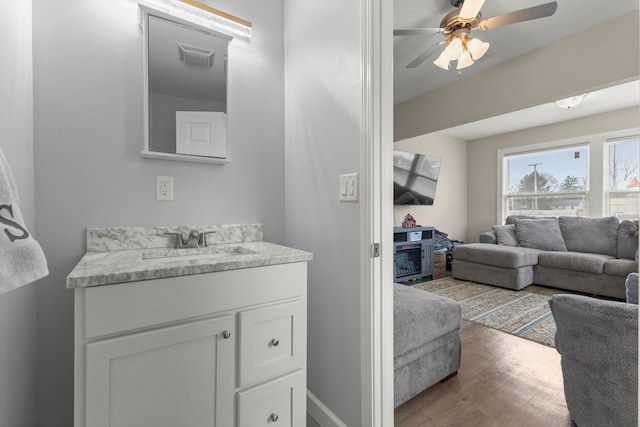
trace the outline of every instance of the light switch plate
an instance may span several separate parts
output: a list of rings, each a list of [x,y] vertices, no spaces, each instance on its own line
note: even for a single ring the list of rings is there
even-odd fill
[[[351,174],[346,174],[340,175],[339,180],[339,201],[358,201],[358,173],[353,173]]]

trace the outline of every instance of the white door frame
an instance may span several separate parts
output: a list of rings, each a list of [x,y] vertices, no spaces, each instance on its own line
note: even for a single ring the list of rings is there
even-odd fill
[[[393,118],[393,2],[389,0],[362,0],[362,79],[363,83],[362,100],[360,216],[361,248],[361,414],[362,426],[381,427],[390,427],[394,426],[393,409],[393,337],[392,236],[393,214],[392,181]],[[379,245],[379,256],[374,256],[374,243]]]

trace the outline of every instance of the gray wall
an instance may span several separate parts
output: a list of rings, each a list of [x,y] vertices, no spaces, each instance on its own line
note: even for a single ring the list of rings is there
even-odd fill
[[[92,227],[187,224],[264,223],[266,240],[284,244],[284,79],[283,0],[216,0],[215,7],[253,22],[255,36],[249,41],[234,39],[230,45],[228,141],[232,164],[212,165],[144,159],[139,156],[142,145],[142,34],[137,22],[137,2],[129,0],[104,0],[88,2],[84,0],[33,0],[35,167],[38,237],[49,259],[50,276],[38,285],[39,404],[41,425],[67,427],[73,424],[73,291],[65,289],[65,278],[84,253],[85,228]],[[155,175],[174,175],[175,201],[155,201]]]
[[[360,149],[362,90],[361,85],[360,2],[345,2],[340,0],[310,1],[285,1],[285,27],[286,159],[285,163],[286,225],[287,244],[313,252],[314,258],[309,266],[308,299],[308,389],[348,426],[360,426],[360,256],[359,207],[357,202],[338,202],[339,175],[360,171]]]
[[[0,146],[12,170],[19,191],[21,208],[28,229],[38,238],[34,225],[33,119],[31,33],[31,1],[1,1],[3,9],[0,28],[0,59]],[[30,284],[0,295],[0,426],[23,427],[35,426],[37,409],[36,373],[37,363],[36,284]]]

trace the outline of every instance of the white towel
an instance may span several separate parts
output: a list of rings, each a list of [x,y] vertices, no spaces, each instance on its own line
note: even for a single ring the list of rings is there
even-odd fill
[[[28,231],[25,225],[20,208],[18,204],[19,200],[17,189],[11,171],[3,153],[0,148],[0,294],[37,280],[49,274],[45,257],[41,247]]]

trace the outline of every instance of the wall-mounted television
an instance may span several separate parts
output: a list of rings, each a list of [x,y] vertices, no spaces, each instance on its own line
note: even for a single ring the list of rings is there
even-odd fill
[[[396,150],[394,150],[393,162],[394,190],[394,205],[433,205],[442,158],[432,156]]]

